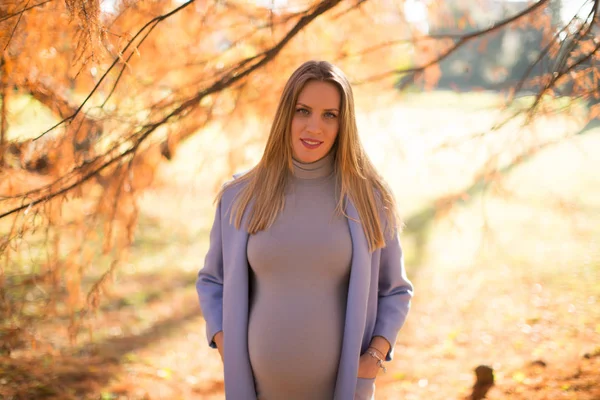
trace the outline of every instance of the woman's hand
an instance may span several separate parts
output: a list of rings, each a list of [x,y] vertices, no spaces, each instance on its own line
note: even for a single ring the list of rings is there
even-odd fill
[[[376,377],[381,368],[378,364],[378,360],[374,357],[368,354],[367,351],[375,351],[379,356],[383,360],[390,348],[389,342],[383,336],[374,336],[371,341],[369,348],[366,352],[362,354],[359,360],[359,366],[358,377],[372,379]]]
[[[359,363],[358,378],[365,378],[372,379],[376,377],[378,373],[380,368],[377,362],[378,360],[373,357],[366,352],[360,356]]]

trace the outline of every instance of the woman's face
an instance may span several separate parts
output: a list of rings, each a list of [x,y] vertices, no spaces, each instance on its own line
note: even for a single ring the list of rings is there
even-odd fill
[[[318,81],[308,81],[300,93],[296,104],[291,126],[292,149],[294,159],[306,163],[314,162],[326,156],[331,149],[338,134],[339,126],[340,93],[334,83]]]

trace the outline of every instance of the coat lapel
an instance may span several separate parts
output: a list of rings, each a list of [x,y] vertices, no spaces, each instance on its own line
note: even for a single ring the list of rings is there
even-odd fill
[[[347,197],[346,210],[352,242],[352,257],[344,331],[340,361],[336,385],[335,400],[342,400],[353,399],[357,381],[359,359],[366,325],[367,305],[370,277],[371,256],[368,249],[368,244],[356,209],[351,200]]]
[[[224,279],[227,283],[223,295],[223,301],[225,313],[223,317],[224,367],[226,398],[240,400],[256,400],[256,394],[253,376],[249,358],[247,337],[249,312],[249,268],[247,260],[247,244],[249,235],[244,228],[238,230],[231,224],[226,224],[227,228],[226,238],[229,245],[224,251],[223,258],[224,266],[226,266]],[[246,226],[246,217],[242,222],[242,227]],[[230,218],[227,214],[224,218]]]

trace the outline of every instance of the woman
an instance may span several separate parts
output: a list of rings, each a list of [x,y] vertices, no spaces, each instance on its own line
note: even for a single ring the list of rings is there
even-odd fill
[[[300,66],[292,75],[284,88],[262,159],[254,168],[224,185],[217,198],[218,204],[204,267],[199,273],[196,287],[205,319],[209,346],[217,348],[223,360],[226,398],[233,400],[373,399],[375,379],[384,362],[391,360],[397,335],[407,316],[413,289],[405,274],[399,241],[396,207],[392,194],[369,160],[359,140],[356,125],[352,90],[345,75],[331,63],[310,61]]]

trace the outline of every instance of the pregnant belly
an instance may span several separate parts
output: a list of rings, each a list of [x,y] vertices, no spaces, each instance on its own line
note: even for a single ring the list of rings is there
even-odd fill
[[[257,300],[250,312],[248,335],[249,355],[254,375],[258,385],[274,382],[285,382],[291,389],[295,385],[306,385],[308,381],[312,385],[335,386],[342,341],[344,317],[344,304],[331,298],[319,298],[313,296],[300,302],[293,296],[280,297],[276,303],[266,297]]]

